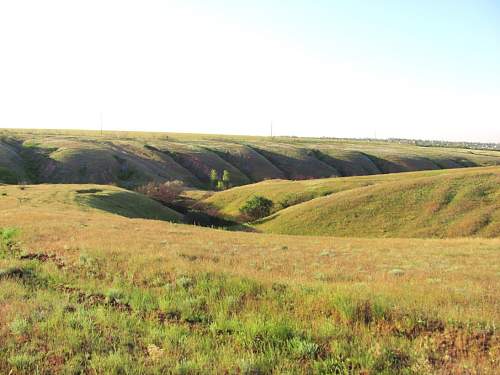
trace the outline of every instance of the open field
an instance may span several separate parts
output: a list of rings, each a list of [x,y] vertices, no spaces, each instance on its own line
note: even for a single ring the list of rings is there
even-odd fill
[[[0,262],[0,372],[5,373],[221,373],[363,373],[446,374],[453,373],[494,374],[499,372],[500,342],[497,330],[499,320],[500,239],[368,239],[292,236],[230,232],[117,215],[80,199],[77,190],[102,189],[108,195],[107,208],[116,188],[82,186],[42,186],[0,186],[0,225],[3,229]]]
[[[429,147],[419,147],[407,144],[314,138],[276,137],[256,137],[162,133],[150,133],[104,132],[102,137],[99,132],[82,131],[20,130],[1,130],[0,135],[0,182],[9,183],[25,182],[38,183],[86,183],[115,184],[125,187],[132,187],[151,181],[181,180],[190,186],[205,189],[209,188],[209,175],[213,168],[220,173],[224,170],[231,172],[231,183],[236,186],[269,179],[293,179],[297,180],[342,176],[368,175],[399,172],[496,165],[500,164],[500,152],[494,151]]]

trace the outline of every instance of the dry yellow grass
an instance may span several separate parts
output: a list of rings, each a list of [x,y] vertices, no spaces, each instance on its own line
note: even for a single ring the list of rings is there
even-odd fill
[[[30,191],[0,185],[0,228],[13,227],[20,229],[19,246],[25,253],[56,255],[66,266],[58,271],[54,264],[45,263],[36,270],[49,273],[54,280],[71,280],[70,288],[79,288],[88,292],[109,288],[108,295],[121,295],[117,288],[130,292],[142,301],[161,300],[170,289],[154,284],[159,280],[173,278],[182,281],[185,275],[201,275],[207,272],[255,280],[284,301],[245,297],[243,315],[237,307],[221,321],[193,324],[168,321],[159,327],[154,313],[145,308],[129,314],[100,306],[79,307],[76,312],[63,312],[74,307],[72,301],[43,289],[28,299],[34,293],[14,280],[1,280],[0,305],[0,354],[3,343],[13,353],[35,345],[23,340],[32,324],[31,337],[41,340],[39,332],[51,332],[47,337],[53,352],[44,353],[43,359],[12,354],[9,358],[0,359],[0,369],[21,368],[42,364],[45,373],[62,371],[63,363],[79,353],[67,353],[58,343],[70,339],[65,332],[77,335],[79,330],[70,324],[89,324],[104,335],[105,343],[95,340],[106,352],[92,352],[92,365],[97,371],[118,373],[118,369],[131,368],[139,358],[144,369],[133,373],[158,373],[162,371],[178,373],[237,372],[245,368],[277,373],[291,371],[308,372],[321,367],[326,374],[338,365],[355,372],[378,373],[388,369],[389,373],[451,373],[494,374],[498,369],[499,340],[495,328],[500,321],[500,240],[494,239],[367,239],[293,236],[231,232],[144,219],[131,219],[68,202],[58,190],[68,187],[55,185],[51,202],[34,199],[21,201],[16,198]],[[269,352],[253,352],[256,341],[271,334],[277,345],[292,345],[285,351],[279,346]],[[217,325],[228,321],[245,327],[233,336],[220,337],[212,333]],[[283,316],[293,320],[293,340],[280,332]],[[0,258],[0,270],[22,266],[20,259]],[[82,265],[89,259],[99,264],[99,272],[89,276]],[[125,349],[131,339],[134,343],[135,358],[113,349],[113,344]],[[320,352],[309,357],[287,357],[298,351],[305,354],[308,347]],[[355,307],[350,318],[341,307],[350,300]],[[42,313],[54,327],[32,321]],[[342,359],[341,352],[353,356],[339,364],[323,357]],[[184,335],[182,347],[172,346],[177,339],[174,333]],[[187,361],[184,370],[175,367],[170,361]],[[138,323],[148,325],[150,331],[141,335]],[[64,337],[58,337],[58,323],[64,325]],[[422,318],[425,330],[412,332],[419,323]],[[258,324],[263,324],[267,333],[260,337]],[[192,303],[197,302],[190,295],[179,294]],[[61,298],[62,307],[54,307],[56,298]],[[249,341],[244,337],[249,332],[257,332]],[[113,342],[113,337],[123,337],[124,342]],[[211,284],[207,284],[207,296],[211,293]],[[166,362],[163,368],[154,360]],[[155,334],[165,338],[157,341]]]
[[[23,246],[31,250],[53,252],[74,261],[83,252],[91,252],[121,262],[117,269],[126,270],[139,278],[146,278],[154,272],[168,269],[178,272],[207,270],[249,277],[268,282],[312,283],[337,288],[349,288],[361,293],[385,294],[409,306],[433,310],[454,319],[471,319],[498,323],[500,319],[500,290],[498,286],[500,267],[500,239],[368,239],[294,236],[231,232],[152,220],[130,219],[88,208],[69,208],[67,204],[54,200],[48,205],[10,202],[0,196],[0,227],[20,227]],[[402,270],[401,275],[390,274],[394,270]]]

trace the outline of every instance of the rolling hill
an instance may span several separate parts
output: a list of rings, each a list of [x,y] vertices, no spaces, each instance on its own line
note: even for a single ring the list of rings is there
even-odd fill
[[[476,236],[477,237],[500,237],[500,167],[490,167],[434,173],[430,172],[405,174],[396,179],[381,177],[363,185],[363,179],[358,178],[351,181],[347,178],[345,183],[339,182],[337,192],[286,208],[254,224],[259,230],[267,232],[289,234],[342,236],[349,237],[436,237],[443,238]],[[323,186],[332,186],[333,182],[327,181]],[[266,187],[258,183],[259,188]],[[226,206],[232,209],[232,204]]]
[[[129,191],[112,186],[84,184],[80,185],[70,184],[59,184],[55,185],[42,184],[38,185],[25,185],[21,186],[9,185],[0,185],[0,198],[3,213],[22,210],[28,214],[34,210],[41,209],[46,210],[49,206],[51,211],[62,213],[74,210],[88,212],[108,213],[131,218],[137,218],[161,220],[175,222],[183,222],[183,215],[141,194]]]
[[[239,209],[252,196],[257,195],[265,197],[274,202],[274,210],[276,211],[323,196],[360,187],[395,181],[405,180],[427,176],[434,176],[442,174],[461,173],[461,170],[432,170],[434,171],[410,172],[404,172],[400,174],[385,174],[336,178],[331,178],[308,180],[268,180],[248,185],[236,187],[224,191],[220,191],[201,198],[201,206],[205,205],[205,209],[215,208],[221,217],[232,220],[243,221]]]
[[[104,132],[102,136],[98,132],[33,130],[2,130],[0,134],[0,183],[81,183],[114,184],[128,188],[137,186],[149,181],[181,180],[187,185],[195,188],[208,189],[210,172],[213,168],[221,174],[224,169],[230,172],[232,186],[244,185],[269,179],[281,179],[300,180],[335,177],[382,174],[400,172],[496,165],[500,165],[500,152],[452,148],[422,147],[394,142],[343,140],[315,138],[274,137],[257,137],[156,133]]]

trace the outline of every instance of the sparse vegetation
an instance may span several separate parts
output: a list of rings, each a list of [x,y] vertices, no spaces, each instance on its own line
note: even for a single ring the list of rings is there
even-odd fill
[[[166,205],[170,205],[178,199],[185,189],[184,185],[181,181],[175,180],[177,181],[172,181],[161,183],[150,182],[138,188],[137,191],[161,203]]]

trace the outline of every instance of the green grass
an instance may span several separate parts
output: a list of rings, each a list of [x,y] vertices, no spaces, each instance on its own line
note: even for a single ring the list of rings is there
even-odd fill
[[[239,218],[239,208],[252,196],[256,195],[263,196],[272,200],[275,204],[274,210],[276,211],[319,197],[367,186],[390,182],[405,181],[428,176],[433,176],[455,174],[463,173],[463,170],[458,169],[456,170],[446,170],[415,172],[410,172],[402,174],[386,174],[337,178],[318,179],[298,181],[282,180],[271,180],[249,185],[238,187],[213,194],[207,197],[203,197],[199,200],[208,208],[213,208],[218,210],[219,215],[234,220]],[[483,169],[475,169],[475,171],[480,171]]]
[[[255,224],[256,228],[267,232],[289,234],[348,236],[355,237],[455,237],[471,236],[486,237],[498,237],[500,233],[500,168],[485,168],[433,173],[428,172],[400,175],[401,178],[394,181],[381,179],[372,186],[357,187],[339,182],[339,185],[346,187],[345,191],[299,204],[281,211]]]
[[[26,262],[12,258],[0,264],[3,268],[0,272],[0,298],[3,307],[9,307],[2,317],[4,325],[0,325],[0,371],[7,373],[13,370],[19,373],[99,373],[126,374],[261,373],[382,373],[423,374],[456,366],[457,359],[464,360],[463,366],[479,366],[485,371],[493,370],[497,363],[493,356],[498,344],[494,328],[484,324],[464,328],[458,323],[438,320],[427,311],[400,309],[397,301],[376,296],[364,297],[361,287],[356,295],[341,289],[333,292],[322,287],[302,287],[276,283],[266,284],[244,278],[204,272],[189,274],[163,273],[140,282],[129,272],[117,272],[116,265],[125,260],[118,253],[113,260],[94,254],[61,270],[48,263]],[[457,357],[454,340],[462,340],[457,349],[476,355]]]

